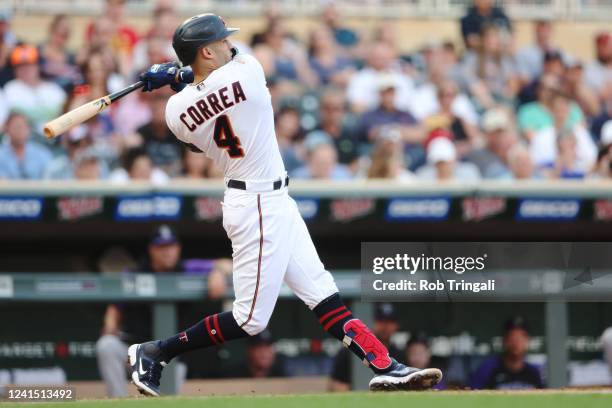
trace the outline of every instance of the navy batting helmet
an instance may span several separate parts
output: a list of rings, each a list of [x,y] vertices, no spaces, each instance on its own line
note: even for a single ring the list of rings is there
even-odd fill
[[[216,41],[222,40],[240,29],[237,28],[227,28],[222,18],[214,14],[207,13],[198,15],[190,18],[182,23],[176,30],[173,37],[173,47],[179,59],[183,65],[189,65],[193,63],[200,48]]]

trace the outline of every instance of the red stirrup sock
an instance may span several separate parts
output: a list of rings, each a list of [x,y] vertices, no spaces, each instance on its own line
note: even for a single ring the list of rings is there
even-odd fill
[[[176,356],[185,352],[220,344],[226,341],[249,336],[246,332],[239,327],[230,311],[208,316],[188,329],[160,342],[160,347],[167,363]]]

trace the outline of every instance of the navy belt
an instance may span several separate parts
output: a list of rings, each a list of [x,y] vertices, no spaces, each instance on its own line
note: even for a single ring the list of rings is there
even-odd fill
[[[247,187],[246,182],[238,180],[230,179],[227,184],[227,187],[242,190],[247,190]],[[283,186],[283,181],[279,179],[279,180],[273,182],[272,185],[272,190],[278,190],[282,188]],[[289,182],[289,177],[287,176],[284,181],[284,186],[288,188]]]

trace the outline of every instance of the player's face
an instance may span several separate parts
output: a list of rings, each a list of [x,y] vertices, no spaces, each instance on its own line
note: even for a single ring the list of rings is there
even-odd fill
[[[231,61],[233,55],[232,50],[233,46],[229,40],[224,39],[211,44],[209,45],[212,50],[214,55],[214,61],[216,66],[220,67]]]
[[[174,270],[180,258],[181,248],[180,244],[174,243],[175,244],[161,245],[151,245],[149,248],[149,253],[151,261],[151,265],[155,272],[165,272]]]
[[[504,344],[506,352],[511,355],[515,357],[520,357],[524,356],[528,349],[529,337],[525,331],[521,329],[514,329],[507,333],[504,339]]]
[[[259,370],[264,369],[269,369],[274,364],[275,358],[275,354],[274,345],[263,344],[262,345],[252,346],[248,351],[248,355],[250,362],[255,368]]]
[[[393,334],[397,333],[398,327],[398,323],[392,320],[375,320],[373,329],[376,335],[379,339],[385,343],[389,343]]]
[[[414,343],[407,349],[406,354],[406,359],[409,366],[419,368],[425,368],[429,366],[431,357],[430,353],[428,349],[424,344],[418,343]]]

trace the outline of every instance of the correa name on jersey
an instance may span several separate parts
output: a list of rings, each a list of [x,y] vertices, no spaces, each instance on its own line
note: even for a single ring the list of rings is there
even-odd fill
[[[246,101],[246,96],[239,81],[231,83],[231,91],[232,97],[228,94],[230,91],[227,86],[221,88],[216,91],[206,95],[200,99],[193,105],[189,106],[186,110],[179,115],[181,122],[192,132],[196,130],[198,126],[236,104]]]

